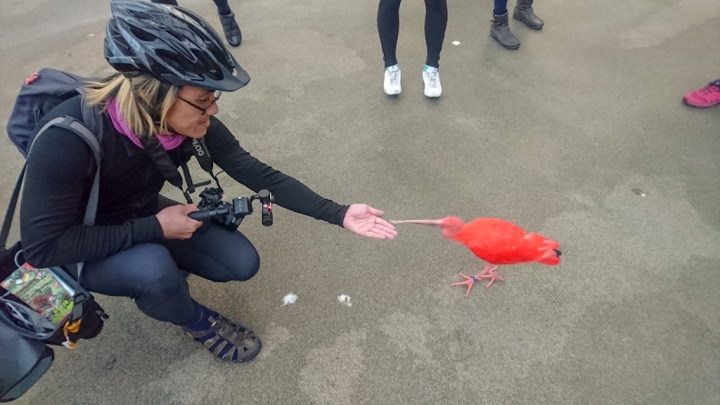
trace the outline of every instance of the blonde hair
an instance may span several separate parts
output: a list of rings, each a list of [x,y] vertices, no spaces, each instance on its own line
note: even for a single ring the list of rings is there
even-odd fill
[[[180,88],[171,84],[158,109],[156,105],[156,100],[163,84],[151,75],[142,73],[129,77],[119,73],[100,81],[90,81],[85,84],[85,100],[89,105],[102,106],[102,111],[106,111],[110,101],[115,98],[118,103],[119,111],[128,127],[140,138],[157,134],[167,134],[171,132],[167,120],[167,114],[177,98]],[[152,110],[159,110],[159,121],[157,122],[143,106],[142,102]]]

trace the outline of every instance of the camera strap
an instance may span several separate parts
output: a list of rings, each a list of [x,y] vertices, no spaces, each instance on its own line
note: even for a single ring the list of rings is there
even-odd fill
[[[212,175],[213,171],[213,162],[204,140],[203,137],[199,139],[192,139],[193,152],[196,157],[201,168]]]
[[[189,205],[193,202],[190,194],[195,192],[195,187],[205,185],[210,181],[195,184],[190,176],[190,172],[185,162],[180,164],[183,176],[180,175],[177,167],[170,157],[168,153],[162,146],[156,137],[144,137],[140,139],[144,149],[148,154],[167,181],[174,186],[180,189]],[[213,163],[203,139],[194,139],[192,143],[193,148],[193,153],[196,157],[201,168],[210,174],[220,189],[218,178],[213,173]],[[187,189],[183,188],[183,178],[184,176]]]

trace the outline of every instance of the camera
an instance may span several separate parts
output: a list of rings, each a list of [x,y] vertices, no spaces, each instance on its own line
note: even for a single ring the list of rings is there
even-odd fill
[[[207,188],[200,193],[201,200],[198,204],[199,211],[190,213],[188,217],[198,220],[204,220],[210,218],[216,223],[232,231],[238,228],[245,216],[253,213],[252,202],[258,199],[262,205],[262,224],[270,227],[273,223],[272,203],[274,202],[272,194],[267,189],[262,189],[256,194],[250,197],[243,197],[235,198],[230,202],[222,202],[223,190],[217,186],[211,188]]]

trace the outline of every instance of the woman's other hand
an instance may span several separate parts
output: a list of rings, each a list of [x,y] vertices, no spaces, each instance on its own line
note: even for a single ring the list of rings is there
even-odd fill
[[[188,216],[189,213],[198,211],[196,204],[180,204],[167,207],[158,212],[156,216],[160,224],[163,231],[163,235],[165,239],[189,239],[192,235],[203,223],[193,219]]]

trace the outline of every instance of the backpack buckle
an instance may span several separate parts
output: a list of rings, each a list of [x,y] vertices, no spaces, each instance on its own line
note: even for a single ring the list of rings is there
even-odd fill
[[[63,332],[66,339],[62,344],[66,347],[70,349],[74,349],[78,346],[76,342],[71,341],[69,333],[77,333],[79,332],[82,319],[78,319],[78,320],[71,324],[70,321],[67,321],[63,328]]]

